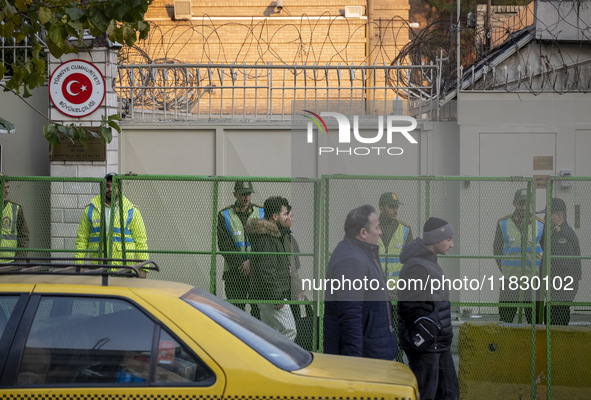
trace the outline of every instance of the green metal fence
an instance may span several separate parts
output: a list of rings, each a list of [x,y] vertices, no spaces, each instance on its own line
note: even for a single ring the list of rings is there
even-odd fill
[[[123,195],[141,212],[147,234],[149,257],[158,263],[162,272],[147,278],[186,282],[225,298],[224,256],[244,254],[238,251],[221,251],[218,246],[218,212],[237,201],[233,194],[235,181],[248,180],[254,184],[252,203],[262,206],[265,199],[271,196],[285,196],[292,206],[294,215],[293,234],[299,246],[300,278],[323,279],[330,253],[344,236],[343,225],[347,212],[363,204],[371,204],[380,212],[378,201],[383,192],[395,192],[400,200],[397,217],[409,226],[414,237],[422,237],[422,225],[431,215],[450,221],[456,229],[455,247],[449,255],[440,257],[439,261],[451,283],[463,283],[460,290],[451,290],[455,339],[452,348],[459,374],[463,398],[488,398],[484,394],[507,398],[502,390],[527,398],[575,398],[591,392],[591,379],[580,372],[591,369],[584,356],[591,356],[591,347],[583,341],[591,331],[591,285],[587,278],[591,257],[589,216],[581,211],[591,207],[591,178],[568,178],[551,177],[542,185],[530,178],[484,177],[417,177],[328,175],[318,179],[299,179],[291,178],[117,175],[112,184],[120,194],[118,211],[100,225],[101,247],[96,255],[108,256],[116,217],[124,227]],[[514,195],[518,189],[526,189],[525,220],[537,226],[535,210],[550,209],[552,197],[561,197],[567,204],[567,220],[580,238],[581,256],[569,256],[582,261],[583,279],[579,282],[577,296],[571,301],[554,301],[552,292],[519,290],[519,297],[510,303],[499,303],[499,285],[509,282],[498,267],[502,260],[512,260],[523,268],[521,274],[526,275],[526,264],[535,265],[537,258],[522,245],[520,253],[507,255],[495,250],[493,245],[499,221],[514,212]],[[30,255],[71,256],[85,252],[76,248],[76,236],[87,205],[97,196],[104,215],[105,183],[101,178],[0,177],[1,190],[9,180],[10,192],[7,199],[20,204],[28,225],[29,241],[26,250]],[[305,300],[287,300],[294,311],[310,305],[316,318],[312,318],[307,347],[322,350],[323,292],[311,289],[305,292]],[[527,322],[527,310],[536,316],[536,300],[544,300],[551,315],[565,305],[570,306],[571,316],[569,327],[545,326]],[[551,225],[545,223],[541,281],[552,278]],[[500,322],[499,306],[513,306],[518,310],[512,323]],[[537,231],[524,230],[522,242],[535,249]],[[230,300],[236,304],[248,304],[245,309],[252,312],[252,305],[266,301],[244,298]],[[136,252],[122,240],[123,257],[134,258]],[[3,243],[0,251],[13,252],[21,249]],[[551,214],[536,214],[548,220]],[[384,258],[397,255],[383,253]],[[499,368],[507,373],[494,373]],[[478,282],[479,287],[469,285]]]

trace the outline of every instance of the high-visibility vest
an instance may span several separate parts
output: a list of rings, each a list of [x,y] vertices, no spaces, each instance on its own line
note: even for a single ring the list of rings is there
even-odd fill
[[[528,224],[528,228],[527,237],[533,237],[535,241],[534,244],[535,247],[527,246],[525,250],[527,254],[526,267],[524,273],[530,275],[537,274],[541,263],[541,259],[543,251],[539,243],[543,230],[543,224],[541,220],[536,219],[534,224]],[[503,255],[515,255],[519,256],[522,253],[521,232],[510,217],[500,220],[500,224],[504,242],[503,250],[502,251]],[[501,269],[505,275],[509,276],[522,274],[522,259],[501,259]],[[533,252],[535,252],[535,266],[534,268],[531,259]]]
[[[406,244],[409,232],[409,227],[403,223],[399,222],[398,226],[391,238],[387,250],[380,236],[378,241],[380,260],[383,269],[386,274],[386,279],[392,278],[397,279],[402,268],[402,264],[400,262],[399,256],[404,245]]]
[[[246,239],[244,227],[240,218],[235,211],[234,206],[230,206],[222,210],[221,212],[223,216],[226,229],[232,238],[236,251],[242,251],[249,252],[251,248],[251,244]],[[256,218],[264,219],[264,208],[252,204],[253,212],[248,216],[247,221]],[[228,271],[230,267],[225,261],[224,266],[224,270]],[[247,259],[246,255],[242,258]]]
[[[125,239],[126,258],[143,260],[148,259],[147,248],[147,244],[145,227],[140,213],[127,198],[123,197],[123,228],[121,225],[121,220],[118,212],[114,207],[113,212],[117,212],[113,217],[112,238],[112,243],[108,243],[108,250],[107,255],[111,258],[123,258],[122,237],[126,238]],[[103,254],[98,254],[101,247],[101,233],[100,229],[101,219],[100,196],[97,196],[86,208],[82,218],[81,227],[89,225],[89,229],[79,228],[78,235],[76,241],[76,250],[87,250],[89,257],[103,257]],[[86,257],[85,252],[77,252],[76,257]],[[122,263],[114,262],[115,266]],[[142,252],[137,252],[134,250],[142,250]],[[108,238],[110,232],[106,232]]]
[[[0,252],[0,257],[14,257],[15,255],[18,244],[18,240],[17,219],[20,208],[18,204],[8,201],[5,205],[2,215],[2,225],[1,242],[0,247],[7,248],[14,248],[15,250]],[[10,262],[10,260],[0,260],[0,262]]]

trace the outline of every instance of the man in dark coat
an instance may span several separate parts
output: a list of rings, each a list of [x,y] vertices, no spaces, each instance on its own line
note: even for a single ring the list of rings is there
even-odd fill
[[[418,238],[408,244],[403,248],[400,258],[404,264],[400,273],[398,289],[399,335],[401,347],[405,352],[409,361],[409,366],[417,378],[421,399],[456,400],[459,395],[459,385],[450,348],[453,336],[451,320],[451,310],[448,291],[443,289],[432,292],[430,282],[434,280],[442,281],[443,272],[437,261],[437,254],[447,254],[453,247],[454,226],[441,219],[432,217],[426,221],[423,231],[423,238]],[[422,284],[414,286],[410,282],[418,282]],[[402,287],[401,281],[406,282],[408,286]]]
[[[552,288],[550,296],[550,302],[573,302],[578,289],[582,277],[581,259],[576,259],[560,258],[560,256],[576,256],[580,257],[581,253],[578,237],[575,232],[569,225],[566,220],[566,216],[567,210],[565,202],[559,198],[552,198],[550,211],[551,211],[550,219],[551,227],[550,251],[551,259],[550,263],[549,286]],[[570,305],[551,305],[551,317],[549,321],[551,325],[568,325],[570,318]],[[540,243],[543,249],[545,242],[545,230]],[[554,281],[555,277],[559,277],[561,281]],[[569,290],[556,290],[565,288]]]
[[[293,315],[290,307],[283,302],[291,299],[291,269],[289,256],[284,254],[255,254],[259,253],[286,253],[283,235],[280,228],[284,227],[289,216],[287,199],[275,196],[264,201],[264,219],[250,219],[246,225],[246,234],[251,243],[250,272],[250,286],[249,291],[252,299],[265,300],[275,300],[277,303],[259,303],[260,320],[286,336],[291,340],[295,340],[297,332]]]
[[[368,204],[349,211],[345,223],[345,237],[336,247],[330,258],[326,275],[327,287],[325,293],[324,334],[324,353],[392,360],[396,358],[398,350],[392,315],[391,305],[386,287],[385,276],[380,264],[378,254],[378,240],[381,233],[378,217],[374,208]]]

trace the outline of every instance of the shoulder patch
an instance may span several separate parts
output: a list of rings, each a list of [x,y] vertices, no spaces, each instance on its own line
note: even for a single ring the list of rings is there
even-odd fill
[[[500,218],[499,218],[498,222],[501,222],[502,220],[509,219],[512,217],[512,214],[507,214],[509,215],[504,216]]]
[[[261,208],[262,210],[263,206],[253,203],[251,203],[251,206]]]
[[[536,216],[536,218],[539,222],[544,223],[545,223],[545,219]]]
[[[224,211],[232,208],[233,206],[234,205],[230,205],[226,207],[225,207],[218,212],[220,213]]]
[[[403,221],[398,219],[399,220],[397,220],[399,224],[403,225],[410,228],[410,225],[407,223]]]

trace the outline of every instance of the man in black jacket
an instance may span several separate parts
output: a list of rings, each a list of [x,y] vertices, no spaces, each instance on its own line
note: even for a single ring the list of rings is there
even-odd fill
[[[431,291],[438,285],[431,286],[434,280],[442,281],[443,272],[437,261],[437,254],[447,254],[453,247],[454,230],[452,225],[439,218],[431,217],[426,222],[423,229],[423,238],[418,238],[408,244],[403,248],[400,258],[404,264],[400,273],[398,289],[399,333],[401,347],[405,352],[409,361],[409,366],[417,378],[421,400],[437,399],[442,400],[456,400],[459,396],[459,385],[450,348],[453,336],[449,292],[443,288]],[[418,281],[422,284],[414,286],[409,283]],[[406,287],[402,288],[402,282],[408,283]]]
[[[259,303],[260,320],[286,336],[291,340],[295,340],[297,332],[293,315],[290,306],[280,302],[291,300],[291,269],[289,256],[285,254],[255,254],[259,253],[286,253],[282,231],[279,227],[284,227],[289,216],[289,204],[286,198],[275,196],[264,201],[264,219],[252,219],[247,222],[246,229],[247,236],[251,243],[250,272],[250,291],[251,298],[261,300],[273,300],[277,303]]]
[[[552,198],[550,211],[551,211],[550,219],[551,227],[550,252],[551,257],[550,266],[550,286],[552,289],[550,297],[550,302],[573,302],[578,289],[579,283],[582,276],[581,263],[581,259],[560,258],[560,256],[580,256],[581,252],[578,238],[575,232],[569,225],[566,220],[566,216],[567,210],[565,202],[559,198]],[[551,317],[549,323],[552,325],[568,325],[570,318],[570,305],[551,305]],[[545,242],[545,235],[543,234],[540,243],[543,249]],[[561,280],[555,281],[555,277]]]
[[[374,208],[368,204],[349,211],[344,225],[345,236],[332,253],[327,269],[326,276],[330,286],[325,289],[324,335],[324,353],[393,360],[399,352],[394,328],[390,299],[386,287],[385,276],[378,259],[378,240],[381,233],[378,217]],[[338,284],[338,290],[334,290]]]

